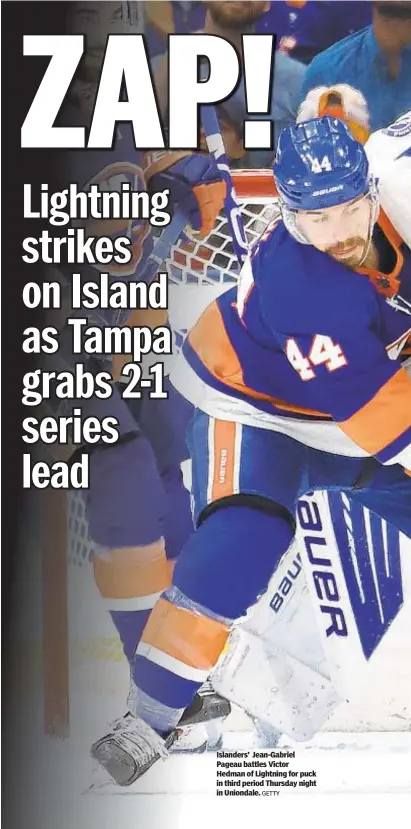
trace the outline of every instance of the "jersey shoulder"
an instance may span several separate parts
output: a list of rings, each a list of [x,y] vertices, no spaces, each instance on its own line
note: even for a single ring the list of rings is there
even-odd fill
[[[371,170],[377,182],[381,205],[391,222],[406,244],[411,248],[411,201],[410,197],[411,187],[411,110],[402,116],[389,126],[373,133],[368,140],[365,147]]]
[[[379,171],[398,159],[410,153],[411,145],[411,110],[399,118],[392,124],[385,128],[376,131],[370,136],[365,145],[365,150],[373,172],[378,176]]]
[[[378,310],[375,288],[365,276],[352,271],[310,245],[304,245],[293,239],[281,221],[269,236],[258,245],[252,257],[252,271],[257,292],[260,313],[271,328],[283,333],[327,333],[331,331],[335,334],[349,326],[369,325]]]

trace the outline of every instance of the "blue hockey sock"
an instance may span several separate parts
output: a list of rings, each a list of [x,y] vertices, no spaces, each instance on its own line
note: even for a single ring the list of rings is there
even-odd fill
[[[131,710],[162,732],[173,728],[214,666],[225,644],[232,621],[244,615],[248,609],[266,589],[272,574],[293,539],[293,529],[284,518],[245,506],[229,506],[212,513],[188,540],[175,567],[172,587],[164,592],[154,608],[137,649],[132,671],[134,689],[130,703]]]

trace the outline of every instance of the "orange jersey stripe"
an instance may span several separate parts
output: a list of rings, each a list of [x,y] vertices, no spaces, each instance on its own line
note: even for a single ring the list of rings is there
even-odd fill
[[[157,649],[193,668],[207,670],[214,666],[224,646],[228,636],[228,627],[219,621],[203,616],[191,610],[179,608],[164,599],[159,598],[148,620],[142,636],[141,642]]]
[[[167,565],[169,576],[169,583],[171,586],[173,576],[174,568],[175,568],[176,560],[167,560]]]
[[[330,417],[328,413],[299,407],[255,390],[245,384],[241,365],[237,355],[229,339],[220,310],[216,302],[213,302],[203,313],[198,321],[189,334],[188,341],[205,367],[215,378],[229,387],[243,394],[256,400],[262,400],[270,403],[276,408],[291,412],[320,417]]]
[[[411,426],[411,378],[403,367],[391,378],[384,385],[368,403],[348,419],[338,424],[343,431],[358,445],[367,451],[370,455],[374,455],[381,451],[396,439]]]
[[[229,378],[239,386],[244,386],[244,382],[242,370],[238,357],[228,337],[220,310],[215,301],[203,312],[199,320],[189,333],[188,341],[203,363],[214,376],[224,382]]]
[[[166,326],[168,318],[168,312],[163,309],[152,309],[135,309],[131,312],[129,317],[125,326],[132,327],[146,326],[153,329],[159,326]],[[124,355],[114,354],[112,357],[112,375],[114,380],[118,381],[121,375],[122,370],[125,365],[130,362],[135,362],[133,355]]]
[[[161,592],[169,587],[171,580],[171,574],[170,567],[165,554],[163,542],[156,542],[146,547],[136,548],[121,548],[121,557],[114,555],[110,560],[100,556],[96,556],[93,561],[95,580],[100,593],[104,598],[119,599],[126,599],[137,598]],[[134,554],[127,558],[127,551]]]

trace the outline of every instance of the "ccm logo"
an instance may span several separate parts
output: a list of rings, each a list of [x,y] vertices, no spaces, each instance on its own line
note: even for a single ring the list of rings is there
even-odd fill
[[[314,568],[312,574],[314,585],[317,596],[321,602],[320,611],[325,615],[327,622],[326,634],[328,638],[333,634],[339,637],[349,636],[343,610],[339,605],[340,599],[337,582],[332,569],[332,564],[327,555],[327,541],[322,524],[320,512],[317,503],[306,500],[300,500],[297,509],[298,518],[302,532],[303,543],[310,563]]]

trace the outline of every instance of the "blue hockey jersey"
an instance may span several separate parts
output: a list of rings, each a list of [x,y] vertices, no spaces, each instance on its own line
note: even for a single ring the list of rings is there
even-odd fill
[[[401,360],[411,336],[411,317],[388,305],[387,296],[397,292],[399,285],[403,295],[411,296],[411,253],[382,213],[373,239],[384,254],[380,259],[382,271],[352,271],[311,246],[300,245],[288,232],[280,221],[265,235],[243,267],[238,286],[223,294],[208,307],[190,333],[183,347],[184,359],[172,377],[178,389],[198,407],[214,417],[283,432],[309,446],[347,456],[375,456],[382,462],[392,462],[411,442],[411,375]]]

